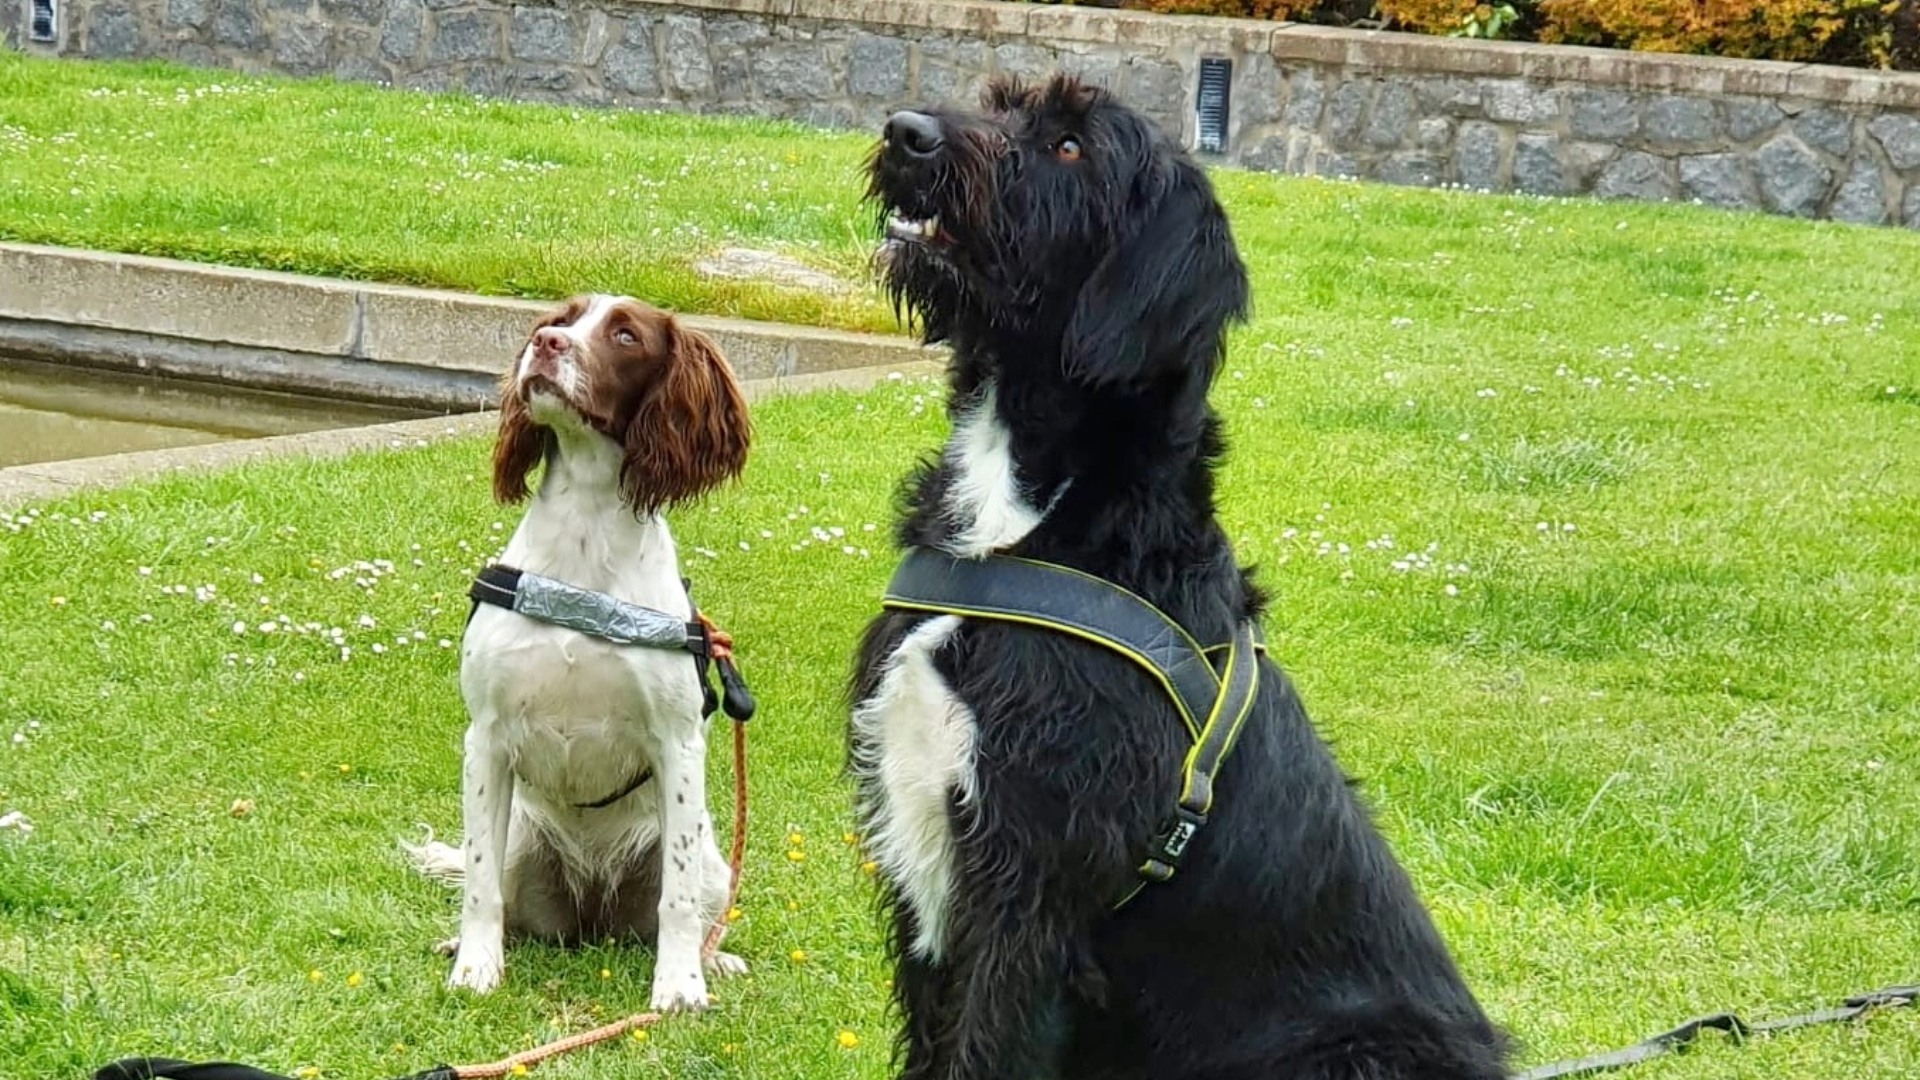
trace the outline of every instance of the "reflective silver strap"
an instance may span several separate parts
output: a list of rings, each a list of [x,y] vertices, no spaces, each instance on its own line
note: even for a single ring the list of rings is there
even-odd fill
[[[684,619],[531,573],[521,572],[511,608],[521,614],[621,644],[683,650],[689,646],[688,623]]]

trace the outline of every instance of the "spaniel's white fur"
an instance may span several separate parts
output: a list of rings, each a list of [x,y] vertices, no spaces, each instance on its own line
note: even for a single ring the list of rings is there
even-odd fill
[[[700,948],[708,926],[722,917],[730,877],[707,807],[703,693],[690,652],[620,645],[484,603],[474,611],[463,642],[460,684],[471,718],[463,749],[464,848],[433,842],[412,848],[423,872],[462,883],[464,893],[450,985],[484,993],[501,984],[510,935],[569,942],[621,934],[654,935],[658,954],[651,999],[655,1009],[703,1008],[708,998]],[[531,504],[500,558],[503,564],[687,619],[693,614],[662,508],[739,473],[749,440],[744,403],[725,363],[709,341],[663,314],[627,298],[596,296],[577,300],[537,328],[503,384],[501,434],[496,453],[495,493],[508,502],[525,493],[527,472],[542,460],[547,465]],[[722,974],[745,970],[742,960],[720,952],[709,963]],[[625,789],[649,770],[651,778],[605,806],[587,807]]]

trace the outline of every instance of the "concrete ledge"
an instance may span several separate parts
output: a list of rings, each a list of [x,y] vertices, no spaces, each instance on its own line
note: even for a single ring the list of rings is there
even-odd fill
[[[264,459],[289,456],[334,457],[361,451],[406,447],[421,442],[491,434],[499,414],[489,411],[368,426],[209,444],[0,469],[0,509],[55,499],[89,490],[108,488],[182,472],[222,471]],[[850,369],[747,381],[743,387],[750,401],[763,401],[776,396],[834,389],[855,390],[867,388],[897,374],[906,377],[934,377],[944,370],[943,363],[923,358],[889,368]]]
[[[533,322],[555,304],[217,266],[167,259],[0,242],[0,318],[117,330],[182,340],[496,376],[519,350]],[[757,379],[916,361],[938,355],[903,337],[798,328],[745,320],[683,315],[682,321],[713,336],[742,379]]]

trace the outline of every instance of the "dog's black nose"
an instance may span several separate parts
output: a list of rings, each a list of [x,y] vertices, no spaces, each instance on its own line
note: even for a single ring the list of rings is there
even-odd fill
[[[938,151],[944,143],[939,121],[933,117],[913,111],[901,111],[893,114],[883,127],[883,138],[888,147],[902,150],[916,157],[927,157]]]

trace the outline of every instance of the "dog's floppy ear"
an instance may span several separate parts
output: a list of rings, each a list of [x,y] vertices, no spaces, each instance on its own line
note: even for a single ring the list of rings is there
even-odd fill
[[[529,492],[528,478],[533,468],[545,460],[552,446],[553,433],[534,424],[516,385],[515,375],[518,359],[502,380],[499,389],[500,415],[493,455],[493,490],[496,500],[505,505],[525,500]]]
[[[1182,160],[1158,175],[1143,174],[1134,199],[1141,224],[1101,260],[1080,292],[1063,338],[1063,361],[1067,375],[1098,387],[1133,390],[1166,373],[1197,368],[1210,377],[1220,358],[1227,324],[1247,317],[1248,280],[1225,217],[1204,174],[1193,164]]]
[[[745,398],[721,352],[710,338],[668,316],[665,329],[669,352],[663,373],[645,393],[627,427],[621,479],[626,496],[636,510],[649,512],[692,498],[740,474],[745,469],[751,438],[751,422]]]

